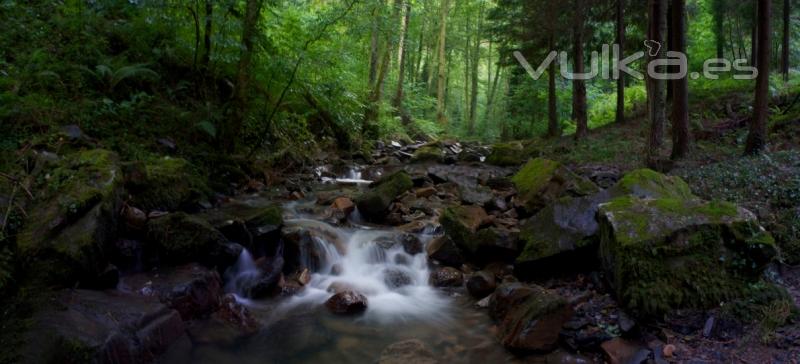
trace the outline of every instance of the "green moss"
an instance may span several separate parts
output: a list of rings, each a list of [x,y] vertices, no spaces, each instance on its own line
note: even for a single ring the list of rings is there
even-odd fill
[[[486,163],[499,166],[518,166],[525,162],[528,157],[525,152],[525,149],[521,143],[517,142],[513,142],[509,143],[498,143],[493,145],[491,154],[486,158]]]
[[[411,161],[415,163],[428,162],[438,162],[443,160],[444,154],[440,146],[434,145],[426,145],[416,150],[412,156]]]
[[[133,204],[140,208],[147,210],[160,209],[171,211],[177,210],[186,205],[200,200],[210,195],[211,191],[207,184],[206,179],[202,177],[194,166],[184,159],[178,158],[164,157],[147,164],[144,171],[144,178],[131,184],[130,188],[133,195]]]
[[[649,169],[639,169],[628,173],[611,189],[614,194],[619,196],[630,194],[640,198],[665,198],[692,199],[696,198],[693,194],[688,184],[679,177],[671,176],[667,176]]]
[[[147,237],[155,254],[159,256],[163,261],[171,263],[184,263],[194,261],[208,262],[208,260],[227,240],[220,232],[215,229],[206,221],[201,218],[185,214],[186,213],[172,213],[166,216],[151,221],[148,225]]]
[[[404,170],[399,172],[386,176],[379,181],[368,191],[356,198],[356,202],[359,212],[366,218],[373,221],[377,221],[383,219],[385,213],[393,200],[403,193],[414,187],[413,182],[408,174]]]
[[[710,308],[745,295],[747,285],[756,278],[763,268],[775,255],[774,240],[758,225],[753,216],[740,210],[734,204],[672,198],[643,200],[632,196],[624,196],[600,206],[601,232],[601,254],[605,268],[610,271],[617,294],[625,305],[645,316],[655,316],[676,308]]]

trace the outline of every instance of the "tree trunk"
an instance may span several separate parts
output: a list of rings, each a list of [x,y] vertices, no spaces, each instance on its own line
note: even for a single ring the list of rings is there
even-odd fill
[[[663,133],[666,116],[666,106],[665,81],[648,77],[648,109],[650,124],[650,129],[647,154],[648,162],[653,161],[657,155],[662,145]],[[648,39],[658,42],[663,45],[665,44],[665,36],[667,32],[667,0],[649,0],[648,6],[649,20]],[[666,47],[662,46],[656,57],[650,57],[648,54],[649,60],[664,58],[666,51]]]
[[[446,72],[447,66],[446,61],[446,36],[447,20],[450,0],[442,0],[440,12],[440,25],[438,47],[438,65],[437,88],[437,122],[442,125],[447,125],[447,119],[445,105],[446,77]]]
[[[555,81],[556,73],[556,62],[551,62],[548,71],[548,137],[559,137],[561,134],[557,112],[556,79]],[[548,41],[548,46],[551,51],[555,50],[555,30],[551,29]]]
[[[754,68],[759,68],[759,62],[760,60],[758,56],[760,44],[759,37],[759,11],[761,11],[759,3],[760,0],[753,0],[754,5],[753,22],[751,33],[751,63]],[[767,58],[767,62],[770,60]]]
[[[726,7],[725,0],[712,0],[712,14],[714,22],[714,30],[716,50],[717,58],[721,59],[724,58],[725,36],[724,31],[725,13]]]
[[[672,159],[683,159],[687,154],[689,149],[690,139],[688,104],[688,75],[684,75],[681,79],[672,81],[673,89],[673,106],[672,110],[673,140]],[[670,42],[672,50],[686,54],[687,46],[686,4],[684,0],[673,0],[672,13],[672,38]]]
[[[585,80],[575,79],[573,82],[573,112],[576,122],[576,128],[575,139],[580,140],[584,138],[588,132],[588,123],[586,93],[586,87]],[[583,12],[583,0],[575,0],[574,17],[574,40],[573,44],[574,62],[574,72],[581,74],[585,72],[583,42],[584,25]]]
[[[790,63],[790,47],[791,15],[791,11],[790,0],[784,0],[783,9],[783,28],[782,51],[782,57],[781,66],[785,81],[788,81],[789,77]]]
[[[758,64],[763,66],[758,68],[759,72],[756,83],[754,110],[754,114],[751,120],[746,146],[746,154],[750,155],[760,153],[765,149],[767,142],[767,131],[769,95],[769,62],[771,51],[771,0],[758,0],[758,18],[759,52],[757,56]]]
[[[233,152],[235,148],[235,142],[239,139],[243,123],[247,113],[248,99],[248,95],[250,87],[252,62],[256,29],[261,12],[262,4],[262,0],[247,0],[246,5],[245,14],[242,25],[241,51],[237,69],[237,81],[235,89],[235,113],[230,123],[229,127],[224,130],[221,140],[225,149],[230,152]]]
[[[479,18],[479,23],[477,28],[474,45],[471,65],[472,67],[470,105],[469,121],[468,126],[468,135],[474,135],[477,116],[478,86],[479,82],[479,69],[480,57],[481,35],[483,31],[483,19],[485,2],[482,0],[478,16]]]
[[[380,105],[383,95],[384,82],[387,74],[390,67],[391,55],[393,49],[388,32],[384,41],[385,45],[380,57],[380,61],[377,72],[375,81],[370,94],[362,128],[362,135],[365,140],[377,139],[378,135],[376,127],[376,122],[380,115]],[[396,19],[398,14],[398,9],[397,5],[400,0],[395,0],[393,15],[395,16],[391,19]]]
[[[379,52],[380,44],[380,14],[385,4],[383,0],[377,3],[376,3],[372,13],[373,20],[372,21],[372,28],[370,42],[370,56],[368,80],[370,89],[374,88],[375,83],[377,78],[377,74],[380,60],[380,50]]]
[[[204,73],[208,72],[209,68],[211,53],[212,42],[211,38],[212,34],[213,14],[213,0],[206,0],[205,5],[205,16],[204,39],[204,49],[203,54],[201,58],[201,62]]]
[[[624,59],[625,32],[624,11],[624,0],[617,0],[616,18],[617,34],[617,42],[619,46],[619,55],[617,59],[618,62]],[[619,124],[624,123],[625,119],[625,74],[620,73],[617,83],[617,97],[616,120]]]
[[[405,71],[406,65],[408,31],[411,14],[411,0],[403,0],[404,14],[401,26],[401,36],[399,44],[398,61],[399,65],[397,89],[394,99],[393,104],[399,115],[402,115]]]
[[[495,75],[492,81],[492,85],[487,97],[487,103],[484,118],[483,124],[488,126],[488,120],[492,114],[495,95],[501,73],[501,67],[497,64],[495,71]]]

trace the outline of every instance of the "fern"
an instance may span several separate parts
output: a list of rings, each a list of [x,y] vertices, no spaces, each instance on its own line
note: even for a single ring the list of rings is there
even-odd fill
[[[159,74],[148,68],[148,64],[137,64],[121,67],[115,70],[109,66],[104,64],[96,65],[94,70],[84,66],[79,68],[92,77],[95,81],[101,85],[104,91],[108,94],[112,94],[118,85],[122,82],[128,79],[133,79],[156,80],[160,78]]]

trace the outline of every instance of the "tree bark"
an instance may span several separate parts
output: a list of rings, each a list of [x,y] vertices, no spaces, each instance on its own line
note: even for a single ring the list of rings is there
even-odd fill
[[[617,36],[617,43],[619,46],[619,55],[617,59],[618,62],[624,59],[625,32],[624,11],[624,0],[617,0],[616,18]],[[616,120],[618,124],[624,123],[625,119],[625,74],[620,73],[617,83],[617,97]]]
[[[769,95],[769,77],[770,71],[769,62],[771,51],[771,0],[758,0],[758,18],[759,52],[757,56],[760,67],[758,68],[759,72],[756,83],[754,111],[750,124],[745,153],[749,155],[761,153],[765,148],[767,143],[767,131]]]
[[[673,140],[672,159],[680,159],[685,158],[689,150],[690,140],[688,103],[688,75],[684,75],[682,79],[673,80],[673,99],[672,97],[673,106],[672,110]],[[673,50],[685,54],[687,49],[687,41],[686,36],[687,32],[686,17],[686,0],[673,0],[672,11],[672,39],[670,43]]]
[[[440,12],[440,23],[438,47],[438,65],[437,88],[437,122],[442,125],[447,125],[447,120],[445,102],[446,80],[447,61],[446,58],[446,38],[447,20],[449,8],[449,0],[442,0]]]
[[[364,118],[364,122],[362,126],[362,135],[365,140],[372,140],[378,138],[376,126],[376,122],[380,115],[384,84],[386,76],[390,67],[391,55],[393,49],[388,32],[384,41],[385,45],[380,57],[380,62],[377,71],[376,78],[367,101],[368,103]],[[400,0],[395,0],[394,4],[393,19],[397,19],[398,11],[398,4]]]
[[[788,81],[789,77],[790,63],[790,43],[791,21],[791,11],[790,0],[784,0],[783,9],[783,28],[782,51],[782,57],[781,66],[785,82]]]
[[[657,155],[662,145],[663,133],[666,116],[666,106],[665,81],[652,78],[648,75],[648,106],[650,125],[650,129],[647,154],[648,162],[653,161]],[[665,43],[665,36],[667,32],[667,0],[649,0],[648,6],[649,20],[648,39],[654,41],[658,42],[662,45],[658,54],[654,57],[648,56],[650,60],[664,58],[666,50]]]
[[[575,79],[573,82],[573,113],[576,120],[576,128],[575,139],[580,140],[584,138],[588,132],[588,123],[586,93],[586,87],[585,80]],[[574,73],[585,73],[583,42],[584,35],[583,0],[575,0],[574,17],[574,40],[573,44],[574,62]]]
[[[248,97],[251,79],[252,60],[255,48],[254,44],[257,24],[260,17],[263,0],[247,0],[246,5],[245,14],[242,25],[242,35],[241,42],[242,48],[237,68],[237,81],[235,90],[235,114],[232,119],[228,128],[225,128],[221,139],[226,151],[233,152],[235,148],[235,142],[239,139],[243,123],[247,113]]]
[[[380,50],[379,52],[380,44],[380,14],[385,4],[386,3],[382,0],[380,2],[376,3],[372,13],[373,20],[372,21],[372,27],[370,41],[370,57],[368,79],[370,89],[374,88],[377,77],[378,70],[380,59]]]
[[[470,105],[470,109],[468,127],[468,135],[474,135],[475,129],[475,125],[477,118],[477,103],[478,99],[479,69],[480,57],[481,35],[483,31],[483,19],[485,2],[482,0],[478,16],[479,18],[479,23],[477,28],[474,45],[472,56],[471,86]]]
[[[404,9],[403,19],[401,25],[401,36],[399,44],[398,60],[399,66],[397,87],[394,99],[393,104],[398,114],[402,115],[404,86],[407,51],[407,43],[408,31],[411,14],[411,0],[402,0]]]
[[[556,78],[556,62],[551,62],[551,63],[548,69],[548,130],[547,137],[557,137],[561,136],[561,130],[559,126],[559,122],[557,112]],[[551,51],[555,51],[555,30],[551,28],[548,40],[548,47]]]
[[[207,73],[209,69],[210,59],[211,55],[212,41],[213,9],[213,0],[205,0],[205,14],[204,37],[204,49],[203,54],[201,58],[201,63],[204,73]]]
[[[753,23],[751,31],[751,63],[754,68],[759,68],[759,59],[758,55],[760,46],[761,46],[759,38],[759,18],[760,20],[759,13],[762,9],[760,7],[759,0],[753,0],[754,9],[753,18]],[[769,61],[769,58],[766,59]]]
[[[724,59],[725,36],[724,32],[725,12],[726,7],[725,0],[712,0],[712,15],[714,19],[714,30],[716,50],[717,58]]]

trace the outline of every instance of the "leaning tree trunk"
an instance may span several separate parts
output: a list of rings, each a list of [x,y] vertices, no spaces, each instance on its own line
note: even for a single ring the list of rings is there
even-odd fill
[[[442,0],[440,14],[440,24],[438,48],[438,66],[437,89],[437,122],[442,125],[447,125],[446,107],[445,109],[446,75],[447,66],[446,57],[446,37],[447,21],[449,6],[449,0]]]
[[[617,41],[619,48],[619,54],[616,61],[620,62],[624,57],[625,30],[624,15],[624,0],[617,0],[616,23],[617,21]],[[625,74],[620,73],[617,82],[617,97],[616,120],[617,123],[623,123],[625,120]]]
[[[758,0],[758,18],[759,52],[757,56],[757,60],[759,65],[755,93],[754,114],[750,122],[749,133],[747,139],[745,152],[749,155],[760,153],[765,149],[767,141],[767,132],[769,93],[769,75],[770,71],[769,62],[771,51],[771,0]]]
[[[575,139],[579,140],[584,138],[588,132],[588,122],[585,80],[575,78],[573,81],[573,111],[576,122],[576,128]],[[583,44],[584,21],[583,16],[583,7],[582,0],[575,0],[574,35],[574,41],[573,45],[574,55],[574,72],[581,75],[585,72]]]
[[[665,84],[664,80],[660,80],[653,78],[648,75],[648,109],[650,124],[650,130],[648,143],[647,158],[648,162],[653,161],[657,156],[662,144],[666,114],[666,103]],[[648,39],[665,44],[665,36],[667,32],[667,0],[649,0],[648,6],[649,20]],[[655,57],[651,56],[649,60],[665,58],[666,48],[662,46]]]
[[[672,159],[679,159],[684,158],[687,154],[689,150],[690,138],[688,104],[688,74],[680,79],[672,81],[673,89],[673,106],[672,110],[673,140]],[[687,42],[686,35],[687,31],[686,20],[686,0],[673,0],[672,11],[672,37],[670,43],[672,50],[686,54],[687,46]]]

